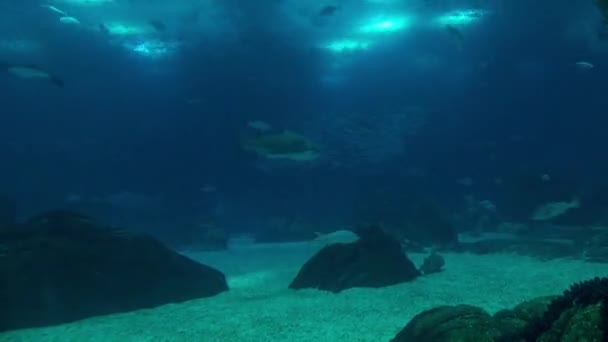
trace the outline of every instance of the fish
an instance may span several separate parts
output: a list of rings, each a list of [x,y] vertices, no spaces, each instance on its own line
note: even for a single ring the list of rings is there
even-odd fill
[[[255,130],[262,132],[267,132],[271,130],[272,130],[272,126],[266,122],[259,120],[256,120],[252,121],[248,121],[247,126]]]
[[[311,241],[325,244],[346,243],[351,243],[355,242],[359,240],[359,236],[352,231],[348,230],[339,230],[329,233],[325,233],[315,232],[316,237]]]
[[[331,16],[335,14],[340,8],[339,6],[329,5],[327,5],[322,8],[321,8],[319,12],[319,16]]]
[[[1,63],[0,61],[0,71],[5,72],[12,76],[22,79],[45,79],[49,81],[53,84],[58,87],[63,88],[65,85],[64,81],[60,78],[50,73],[44,69],[38,66],[31,64],[19,64]]]
[[[66,12],[61,10],[54,6],[52,5],[44,4],[40,7],[46,8],[50,10],[63,16],[68,16]]]
[[[532,215],[531,219],[535,221],[548,221],[553,219],[564,214],[572,209],[580,208],[581,204],[579,199],[576,198],[571,201],[550,202],[542,205],[537,208]]]
[[[63,16],[59,18],[59,20],[60,22],[66,24],[73,24],[77,25],[81,24],[80,22],[77,18],[70,16]]]
[[[591,63],[587,61],[579,61],[575,63],[575,65],[576,67],[582,70],[590,70],[596,67]]]

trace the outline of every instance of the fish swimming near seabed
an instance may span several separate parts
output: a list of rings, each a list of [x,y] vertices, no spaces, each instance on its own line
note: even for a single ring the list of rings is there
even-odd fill
[[[535,221],[548,221],[560,216],[573,209],[579,208],[581,206],[580,199],[576,198],[571,201],[552,202],[544,204],[538,207],[534,212],[531,219]]]
[[[316,238],[311,242],[320,243],[326,245],[338,243],[350,243],[355,242],[359,240],[359,236],[352,231],[348,230],[339,230],[329,233],[322,233],[316,232]]]
[[[4,63],[0,62],[0,72],[4,72],[12,76],[22,79],[28,80],[37,79],[48,80],[53,84],[58,87],[63,88],[65,85],[64,81],[60,78],[50,73],[44,69],[38,66],[31,64],[16,64]]]

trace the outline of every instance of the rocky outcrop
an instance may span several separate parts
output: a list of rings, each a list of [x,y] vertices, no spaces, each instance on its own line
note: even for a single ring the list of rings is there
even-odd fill
[[[384,287],[412,280],[421,274],[402,251],[400,243],[377,227],[373,226],[357,231],[360,240],[352,243],[339,243],[326,246],[304,264],[298,274],[292,282],[289,287],[293,289],[313,288],[337,293],[344,290],[355,287]]]
[[[608,278],[596,278],[583,282],[574,284],[560,296],[548,297],[541,297],[523,303],[510,310],[502,310],[492,316],[480,308],[466,305],[437,307],[423,312],[414,317],[390,342],[447,342],[451,341],[474,342],[515,342],[538,341],[542,342],[565,341],[608,341]]]
[[[20,328],[58,324],[94,316],[134,310],[216,295],[228,289],[225,277],[220,271],[194,261],[169,249],[152,237],[108,228],[100,225],[91,218],[67,211],[54,211],[32,219],[22,226],[0,232],[0,315],[0,331]]]
[[[445,259],[440,255],[436,252],[432,252],[431,254],[424,259],[423,263],[420,267],[420,272],[425,275],[441,272],[445,264]]]

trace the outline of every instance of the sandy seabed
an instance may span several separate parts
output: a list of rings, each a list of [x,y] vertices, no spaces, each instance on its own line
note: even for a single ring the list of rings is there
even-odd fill
[[[238,244],[223,252],[184,253],[193,258],[221,270],[226,274],[231,290],[218,296],[129,313],[97,317],[59,326],[13,331],[0,334],[0,341],[106,342],[175,341],[228,342],[308,341],[323,342],[389,341],[409,320],[422,311],[440,305],[468,304],[480,306],[492,313],[537,296],[559,294],[574,282],[608,274],[608,264],[597,264],[568,259],[545,261],[521,256],[501,254],[497,255],[445,254],[446,266],[443,272],[421,277],[411,282],[380,289],[352,289],[336,294],[315,290],[288,290],[288,286],[302,264],[321,247],[311,243],[287,244]],[[410,258],[419,266],[424,254],[409,254]]]

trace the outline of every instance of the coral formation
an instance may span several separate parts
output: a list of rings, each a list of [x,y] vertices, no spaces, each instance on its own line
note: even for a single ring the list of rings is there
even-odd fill
[[[522,334],[522,338],[528,341],[535,341],[541,338],[546,334],[555,335],[555,330],[558,330],[564,337],[566,325],[571,329],[576,326],[572,321],[582,317],[576,312],[582,310],[588,310],[589,307],[596,307],[596,314],[599,314],[599,318],[598,327],[604,341],[608,340],[608,315],[600,314],[608,312],[608,278],[601,278],[597,277],[593,279],[573,284],[570,288],[564,291],[563,295],[553,300],[549,305],[545,314],[541,317],[531,322]],[[590,334],[592,329],[588,329]]]

